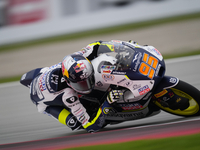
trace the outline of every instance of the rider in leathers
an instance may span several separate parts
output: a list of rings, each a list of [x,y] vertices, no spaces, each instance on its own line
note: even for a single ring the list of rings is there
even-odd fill
[[[37,75],[31,83],[30,86],[30,95],[31,99],[36,106],[40,113],[44,113],[53,117],[63,124],[68,126],[73,130],[83,128],[90,132],[95,132],[101,129],[104,124],[104,116],[100,107],[95,114],[89,114],[85,108],[80,102],[78,93],[87,94],[91,92],[95,84],[94,73],[93,68],[90,61],[97,57],[98,48],[102,41],[98,41],[88,45],[80,51],[73,54],[65,57],[62,62],[59,63],[50,67],[40,68],[42,69],[37,70]],[[109,103],[116,101],[112,94],[109,97]],[[32,73],[22,75],[21,82],[22,83],[24,79]]]

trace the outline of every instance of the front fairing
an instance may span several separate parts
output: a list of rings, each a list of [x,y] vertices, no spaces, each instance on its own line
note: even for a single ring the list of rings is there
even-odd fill
[[[147,93],[155,87],[160,81],[163,77],[165,73],[165,64],[162,56],[158,50],[151,46],[142,46],[121,41],[112,41],[110,42],[104,42],[99,46],[98,55],[103,58],[109,56],[115,59],[116,63],[108,65],[102,64],[100,65],[101,73],[102,83],[107,85],[112,84],[120,86],[127,88],[137,97]]]

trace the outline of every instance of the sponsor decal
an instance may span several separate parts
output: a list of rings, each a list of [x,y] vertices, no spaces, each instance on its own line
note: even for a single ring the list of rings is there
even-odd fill
[[[102,69],[107,69],[114,70],[115,68],[115,66],[106,65],[102,65],[101,68]]]
[[[163,58],[161,54],[157,49],[152,46],[148,46],[144,48],[146,49],[144,50],[146,50],[155,56],[160,60],[162,61]]]
[[[49,68],[49,69],[53,69],[57,67],[57,66],[61,64],[61,63],[54,65],[50,67]]]
[[[46,83],[47,87],[50,92],[54,92],[54,91],[50,85],[49,78],[49,77],[51,73],[52,72],[48,72]]]
[[[63,74],[65,72],[65,68],[64,63],[67,60],[63,60],[65,61],[63,62],[62,61],[61,67],[62,65],[62,72]]]
[[[61,78],[61,83],[65,82],[66,81],[64,77]]]
[[[102,70],[102,73],[106,73],[110,74],[111,72],[111,70]]]
[[[87,50],[91,50],[93,46],[88,46],[90,45],[86,46],[85,50],[86,49]]]
[[[73,107],[80,104],[80,102],[77,102],[71,105],[68,105],[69,108]],[[78,108],[78,110],[74,111],[75,112],[79,111],[78,114],[80,112],[83,110],[78,111],[80,110]]]
[[[77,63],[75,67],[73,67],[76,73],[77,73],[84,70],[86,67],[87,66],[83,63]]]
[[[65,100],[69,103],[70,103],[70,104],[75,102],[76,100],[77,102],[77,97],[75,96],[73,96]]]
[[[177,79],[175,78],[171,78],[170,77],[169,82],[174,83],[178,82],[177,81]]]
[[[104,85],[103,84],[101,81],[99,81],[95,84],[100,87]]]
[[[46,86],[45,81],[47,75],[47,71],[46,73],[42,74],[39,79],[39,87],[41,91],[42,91],[46,90]]]
[[[125,72],[113,71],[112,74],[123,75],[125,75],[127,73]]]
[[[132,85],[132,82],[129,82],[129,81],[125,83],[124,86],[128,87]]]
[[[181,101],[181,98],[179,98],[181,97],[177,98],[176,102],[179,103],[177,102]]]
[[[134,63],[137,59],[138,57],[138,53],[137,53],[134,58],[132,62]]]
[[[174,95],[174,93],[173,92],[169,92],[168,94],[170,97],[171,99]]]
[[[153,95],[157,98],[158,98],[164,95],[169,91],[166,90],[164,90],[156,94]]]
[[[171,99],[167,97],[163,97],[163,101],[167,101]]]
[[[88,77],[89,75],[89,73],[87,72],[83,72],[80,76],[81,79],[84,79]]]
[[[81,50],[81,51],[78,52],[82,54],[82,55],[86,53],[88,48],[86,46],[86,48]]]
[[[142,118],[145,114],[142,112],[138,112],[130,113],[124,112],[126,113],[115,113],[111,114],[113,113],[108,113],[107,115],[108,117],[112,117],[125,118],[123,119],[128,118]]]
[[[150,91],[150,89],[148,85],[143,86],[142,88],[138,89],[139,94],[142,95]]]
[[[157,55],[161,55],[161,54],[156,48],[152,48],[152,51],[156,53]]]
[[[155,75],[157,76],[160,70],[161,64],[159,64],[156,71]]]
[[[102,74],[102,78],[106,81],[109,80],[113,81],[115,77],[116,76],[112,75]]]
[[[53,83],[57,85],[58,83],[59,76],[54,74],[52,74],[51,77],[51,83]]]
[[[105,114],[108,114],[112,109],[112,107],[105,107],[103,110],[104,115]]]
[[[76,120],[75,116],[73,116],[68,120],[67,125],[67,126],[71,128],[72,128],[73,126],[74,128],[77,123],[77,118]]]
[[[117,84],[119,84],[127,80],[128,79],[124,78],[123,79],[117,82]]]
[[[136,71],[140,63],[140,59],[142,58],[142,53],[135,54],[137,55],[137,61],[135,62],[135,66],[133,67],[133,71]]]
[[[83,115],[79,117],[79,121],[82,122],[84,121],[85,122],[84,120],[86,119],[84,113]]]
[[[141,87],[141,84],[134,84],[133,86],[133,90],[135,90]]]
[[[123,110],[134,110],[143,108],[144,107],[140,104],[138,103],[135,103],[131,104],[120,104],[120,106],[121,106]]]
[[[30,91],[31,89],[31,94],[34,95],[39,96],[37,97],[41,100],[45,98],[44,97],[39,87],[39,82],[38,84],[39,80],[39,76],[37,77],[33,80],[32,85]],[[33,102],[36,104],[34,101]]]

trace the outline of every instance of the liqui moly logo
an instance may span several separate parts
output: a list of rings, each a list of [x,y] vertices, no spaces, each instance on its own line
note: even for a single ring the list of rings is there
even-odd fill
[[[150,91],[150,89],[148,85],[143,86],[142,88],[138,89],[139,94],[142,95]]]

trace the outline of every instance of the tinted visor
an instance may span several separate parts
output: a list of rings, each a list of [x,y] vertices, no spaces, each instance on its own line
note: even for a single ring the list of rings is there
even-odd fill
[[[95,83],[94,75],[93,74],[91,75],[86,79],[85,80],[74,83],[75,82],[69,82],[69,83],[74,90],[75,90],[79,93],[87,94],[91,92],[94,87]]]

